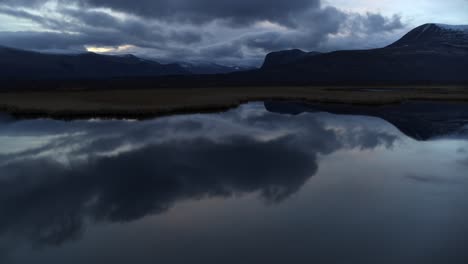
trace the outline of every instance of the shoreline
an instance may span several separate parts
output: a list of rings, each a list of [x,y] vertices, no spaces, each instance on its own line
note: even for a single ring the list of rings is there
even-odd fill
[[[377,106],[381,105],[402,103],[406,101],[425,101],[468,102],[468,87],[452,86],[411,86],[349,87],[319,87],[304,86],[300,87],[240,87],[206,88],[150,89],[116,89],[94,90],[52,90],[30,91],[0,91],[0,111],[18,118],[48,118],[69,120],[94,118],[139,119],[147,119],[161,116],[196,113],[209,113],[226,111],[248,102],[276,100],[287,101],[298,101],[312,103],[370,105]]]

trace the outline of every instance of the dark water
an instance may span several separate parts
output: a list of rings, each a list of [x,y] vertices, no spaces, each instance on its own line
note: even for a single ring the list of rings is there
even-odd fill
[[[410,105],[376,109],[328,107],[327,111],[299,104],[279,103],[252,103],[222,114],[200,114],[169,117],[146,121],[93,120],[68,122],[48,120],[15,120],[6,116],[0,117],[0,263],[244,263],[468,263],[468,144],[463,106],[447,106],[448,112],[433,111],[442,105]]]

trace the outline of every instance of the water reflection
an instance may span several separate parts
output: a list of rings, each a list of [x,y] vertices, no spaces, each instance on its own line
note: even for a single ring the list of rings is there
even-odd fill
[[[465,135],[468,131],[467,125],[468,121],[468,104],[464,103],[448,102],[434,102],[411,101],[401,104],[394,104],[379,106],[334,105],[332,104],[312,104],[296,102],[269,102],[265,103],[265,107],[270,111],[279,113],[296,114],[307,112],[318,112],[323,111],[336,114],[349,115],[354,115],[373,116],[381,118],[391,123],[408,136],[417,140],[427,140],[450,135]]]
[[[176,116],[141,122],[134,121],[96,120],[66,122],[47,120],[13,120],[6,117],[0,119],[0,232],[0,248],[4,241],[17,241],[49,250],[92,236],[88,230],[100,225],[120,224],[124,225],[154,216],[167,214],[180,203],[218,199],[227,200],[254,195],[265,205],[275,207],[297,194],[320,169],[326,156],[341,155],[345,152],[357,154],[386,149],[391,151],[396,145],[408,143],[408,139],[390,124],[372,117],[349,117],[320,113],[292,116],[266,111],[262,103],[244,105],[238,109],[220,114]],[[419,183],[431,182],[435,184],[447,183],[451,179],[428,175],[422,175],[417,171],[405,175],[408,180]],[[356,165],[336,158],[337,163],[333,167],[339,168],[339,175],[351,174]],[[4,247],[6,252],[18,246],[11,242]],[[87,263],[99,262],[99,258],[87,259]],[[464,148],[459,148],[459,155],[464,154]],[[6,253],[0,253],[6,259]],[[14,262],[13,256],[9,261]]]
[[[325,155],[344,147],[372,148],[382,144],[388,147],[396,140],[396,136],[383,132],[365,129],[355,130],[351,133],[328,127],[315,116],[305,116],[296,119],[264,112],[250,106],[221,115],[177,117],[147,122],[95,121],[64,122],[47,120],[21,121],[2,127],[1,135],[2,139],[27,145],[25,150],[11,153],[3,147],[0,157],[0,171],[2,183],[0,187],[0,206],[3,216],[0,222],[0,232],[12,231],[26,235],[36,242],[58,244],[80,234],[84,218],[103,221],[129,221],[153,214],[164,212],[176,202],[185,199],[197,199],[208,196],[226,196],[249,192],[258,192],[268,202],[279,202],[298,190],[317,170],[317,154]],[[30,149],[24,139],[43,142],[40,146]]]

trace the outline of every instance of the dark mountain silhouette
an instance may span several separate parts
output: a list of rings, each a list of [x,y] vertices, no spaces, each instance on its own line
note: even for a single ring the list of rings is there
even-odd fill
[[[410,102],[399,104],[376,106],[343,105],[331,104],[310,104],[298,102],[276,102],[273,101],[265,103],[266,109],[271,112],[296,115],[307,112],[326,112],[334,114],[371,116],[383,119],[397,127],[401,132],[414,139],[424,141],[445,136],[455,136],[463,134],[468,134],[468,105],[461,103],[425,102]]]
[[[331,85],[390,84],[463,84],[468,83],[468,26],[454,26],[438,24],[425,24],[412,30],[399,40],[392,44],[383,48],[364,50],[347,50],[324,53],[314,52],[305,52],[297,49],[274,52],[267,55],[263,65],[260,69],[226,74],[189,76],[182,78],[169,78],[163,77],[155,80],[154,84],[163,83],[167,86],[185,86],[189,84],[195,87],[217,86],[288,85]]]
[[[387,84],[468,83],[468,26],[453,26],[437,24],[427,24],[416,28],[394,43],[384,48],[365,50],[348,50],[325,53],[313,52],[305,52],[298,49],[275,52],[268,54],[262,67],[254,70],[236,67],[228,67],[210,63],[194,64],[189,63],[175,64],[162,64],[130,55],[124,56],[109,56],[90,53],[74,55],[61,55],[45,54],[8,48],[0,48],[0,80],[69,79],[91,79],[126,78],[133,86],[139,82],[149,83],[153,87],[188,87],[274,85],[352,84]]]
[[[180,66],[176,64],[161,64],[154,61],[142,59],[132,55],[116,56],[99,55],[94,53],[72,54],[47,54],[4,47],[0,47],[0,79],[41,79],[96,78],[128,77],[147,76],[156,76],[174,74],[185,74],[189,73]]]
[[[248,70],[252,70],[253,67],[226,66],[218,64],[206,62],[189,63],[185,62],[166,64],[162,64],[152,60],[140,58],[130,54],[117,56],[103,55],[93,53],[71,54],[49,54],[22,50],[5,47],[0,47],[0,79],[6,80],[17,79],[96,79],[121,78],[144,77],[155,77],[169,75],[217,74],[222,74]]]
[[[288,50],[269,53],[266,57],[262,67],[264,69],[274,68],[279,66],[283,66],[288,64],[297,62],[302,60],[322,53],[318,52],[305,52],[301,50],[297,49],[291,49],[293,50]]]
[[[305,83],[316,82],[349,81],[353,82],[360,81],[390,82],[401,81],[437,81],[441,82],[450,81],[460,82],[468,80],[468,26],[452,26],[436,24],[426,24],[411,31],[398,41],[386,47],[377,49],[338,51],[328,53],[316,54],[305,53],[297,50],[271,53],[267,57],[264,65],[258,73],[259,77],[266,78],[270,80],[287,80],[293,82],[301,82]]]
[[[468,26],[455,26],[440,24],[426,24],[416,28],[394,43],[388,46],[390,48],[423,48],[421,47],[430,48],[435,48],[440,50],[442,47],[468,48]]]
[[[228,73],[244,71],[256,69],[254,67],[234,66],[228,66],[215,63],[206,62],[202,61],[203,62],[183,62],[177,63],[180,65],[188,72],[192,74],[224,74]]]

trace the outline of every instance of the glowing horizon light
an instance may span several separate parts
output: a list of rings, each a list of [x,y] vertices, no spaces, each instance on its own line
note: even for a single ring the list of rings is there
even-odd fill
[[[85,48],[88,52],[99,53],[116,53],[123,52],[136,47],[133,45],[122,45],[120,46],[115,47],[111,46],[85,46]]]
[[[270,30],[282,31],[286,31],[290,30],[288,28],[277,23],[274,23],[268,20],[265,20],[258,22],[255,24],[258,28]]]

